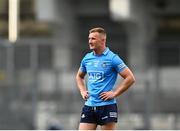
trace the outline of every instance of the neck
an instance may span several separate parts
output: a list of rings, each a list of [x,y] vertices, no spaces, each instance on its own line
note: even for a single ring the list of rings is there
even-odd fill
[[[94,50],[94,53],[97,55],[101,55],[104,51],[106,48],[107,47],[105,47],[98,49]]]

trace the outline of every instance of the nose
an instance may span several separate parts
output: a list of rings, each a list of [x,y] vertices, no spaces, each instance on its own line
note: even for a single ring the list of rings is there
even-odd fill
[[[92,41],[93,40],[89,39],[89,43],[92,43]]]

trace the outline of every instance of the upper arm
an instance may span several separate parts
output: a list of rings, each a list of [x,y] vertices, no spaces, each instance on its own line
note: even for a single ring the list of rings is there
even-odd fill
[[[77,78],[81,77],[80,78],[84,79],[84,78],[86,74],[86,73],[81,71],[81,69],[79,69],[76,76]]]
[[[112,62],[113,66],[117,73],[118,71],[118,73],[121,72],[126,68],[128,67],[126,65],[121,58],[117,55],[115,55],[112,60]]]
[[[76,76],[77,80],[79,78],[84,79],[84,78],[86,74],[86,69],[85,62],[85,58],[83,58],[80,65],[79,69]]]
[[[134,76],[132,72],[127,66],[121,58],[117,55],[115,55],[113,59],[113,64],[115,69],[119,74],[120,76],[124,78],[124,79],[128,77],[132,79],[134,82]]]

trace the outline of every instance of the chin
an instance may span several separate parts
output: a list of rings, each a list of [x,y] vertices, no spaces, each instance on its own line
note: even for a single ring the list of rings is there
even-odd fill
[[[88,47],[91,49],[89,50],[94,50],[96,48],[92,47]]]

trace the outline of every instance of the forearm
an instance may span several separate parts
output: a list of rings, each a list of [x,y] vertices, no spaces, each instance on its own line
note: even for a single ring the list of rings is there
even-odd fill
[[[126,91],[135,81],[133,77],[129,76],[130,77],[125,78],[116,88],[114,91],[115,95],[115,97],[119,96],[120,95]]]
[[[76,82],[80,92],[82,91],[86,91],[85,80],[84,79],[80,77],[76,77]]]

